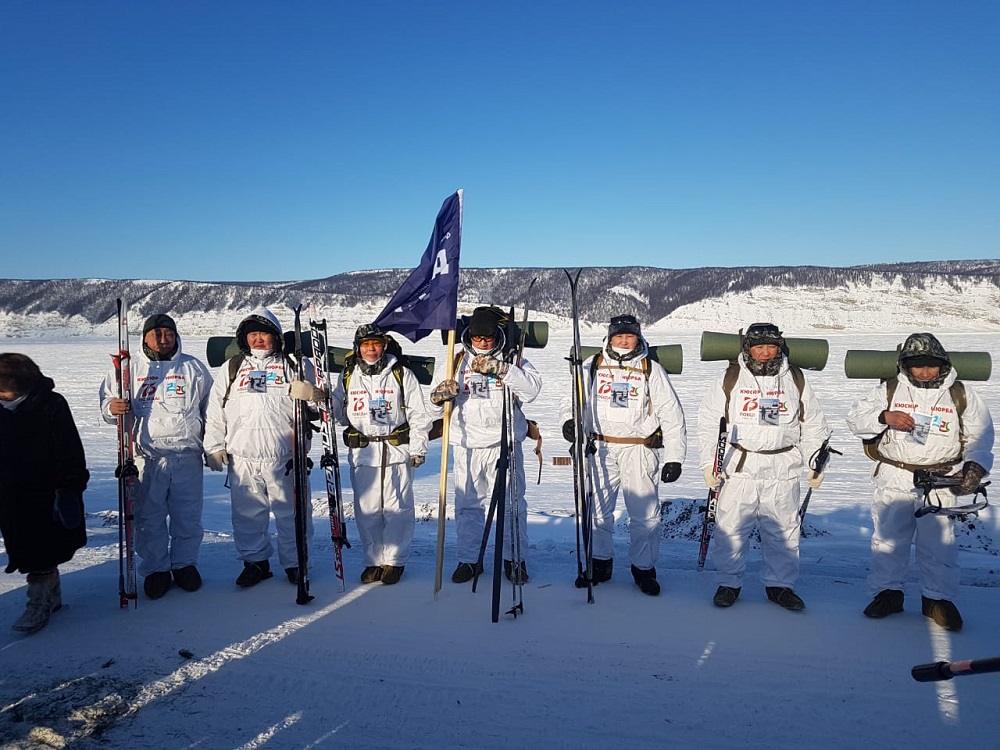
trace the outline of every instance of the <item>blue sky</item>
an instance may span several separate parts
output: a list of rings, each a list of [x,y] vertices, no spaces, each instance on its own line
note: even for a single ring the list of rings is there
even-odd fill
[[[862,263],[998,257],[1000,228],[1000,2],[788,0],[603,2],[538,0],[383,2],[208,1],[134,2],[6,0],[0,6],[0,170],[0,278],[92,277],[269,280],[317,278],[355,269],[414,266],[426,245],[437,209],[455,188],[465,189],[463,267],[516,266],[645,265],[665,267]]]

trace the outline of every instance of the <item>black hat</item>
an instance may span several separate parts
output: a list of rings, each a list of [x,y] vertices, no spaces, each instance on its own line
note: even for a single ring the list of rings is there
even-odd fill
[[[611,318],[608,330],[608,339],[620,334],[631,334],[642,338],[641,327],[635,316],[630,314],[625,314],[616,316]]]
[[[387,342],[387,335],[381,328],[374,324],[363,324],[356,329],[354,340],[355,346],[359,345],[366,340],[378,340],[385,346]]]
[[[143,337],[150,331],[159,328],[165,328],[173,331],[175,335],[177,331],[175,322],[169,315],[161,313],[149,316],[146,320],[143,327]]]
[[[495,338],[501,321],[503,317],[503,313],[496,308],[490,307],[479,307],[474,310],[468,325],[469,335],[473,337],[482,337]]]
[[[769,323],[755,323],[748,327],[744,335],[745,346],[747,350],[754,346],[771,344],[783,347],[785,343],[781,332],[776,325]]]
[[[906,357],[902,360],[904,365],[909,368],[916,367],[942,367],[949,364],[947,360],[928,354]]]

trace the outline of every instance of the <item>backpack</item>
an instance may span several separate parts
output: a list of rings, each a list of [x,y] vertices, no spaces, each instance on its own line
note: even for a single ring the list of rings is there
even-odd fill
[[[739,365],[737,360],[735,359],[729,361],[729,366],[725,372],[722,385],[726,398],[724,408],[724,413],[728,422],[729,416],[729,409],[731,393],[739,377]],[[804,391],[805,381],[804,372],[797,366],[789,363],[789,370],[793,381],[799,392],[799,421],[804,421],[804,406],[802,402],[802,395]]]
[[[949,469],[960,461],[960,457],[956,462],[938,464],[930,467],[907,464],[889,459],[883,456],[878,449],[880,442],[886,431],[885,429],[875,437],[862,440],[865,456],[878,463],[885,463],[910,471],[920,469],[932,471]],[[948,389],[953,402],[958,420],[960,440],[964,434],[963,415],[967,405],[967,396],[965,386],[962,381],[956,380]],[[891,408],[894,395],[899,383],[898,375],[886,380],[886,391],[887,409]]]

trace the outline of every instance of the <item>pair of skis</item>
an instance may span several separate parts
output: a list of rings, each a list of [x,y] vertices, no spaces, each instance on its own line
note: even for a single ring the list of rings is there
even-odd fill
[[[578,571],[575,587],[587,589],[587,603],[593,603],[593,554],[592,547],[594,520],[594,496],[593,477],[588,438],[585,429],[587,406],[579,321],[578,282],[583,269],[577,270],[575,274],[564,269],[570,285],[571,297],[571,311],[573,330],[573,342],[569,357],[572,391],[572,416],[574,435],[570,450],[574,471],[573,478],[576,513],[576,540]]]
[[[127,304],[119,297],[117,303],[118,333],[118,352],[111,355],[114,367],[118,398],[127,401],[127,411],[117,417],[118,463],[115,473],[118,485],[119,578],[119,590],[120,608],[127,609],[130,601],[137,607],[137,586],[134,535],[134,502],[139,479],[139,474],[134,455],[133,415],[131,410],[132,390],[131,363],[127,314]]]

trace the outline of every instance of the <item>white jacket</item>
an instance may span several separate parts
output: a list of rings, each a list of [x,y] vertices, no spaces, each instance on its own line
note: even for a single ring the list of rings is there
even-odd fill
[[[832,433],[821,406],[806,377],[802,394],[797,388],[785,357],[777,376],[755,376],[748,370],[741,355],[737,360],[739,367],[738,377],[731,392],[727,418],[729,438],[724,470],[731,475],[744,454],[733,445],[737,444],[747,451],[741,474],[756,479],[788,479],[799,478],[809,459]],[[699,465],[702,469],[715,466],[720,418],[724,416],[726,395],[723,389],[724,372],[707,391],[699,410]],[[791,447],[787,451],[776,453],[762,453],[758,451],[777,451]],[[800,416],[800,401],[804,414]]]
[[[506,385],[522,403],[531,403],[541,391],[542,383],[539,373],[527,359],[523,359],[520,366],[511,365],[502,382],[494,377],[474,372],[471,368],[473,356],[465,351],[454,377],[459,386],[459,393],[452,406],[449,444],[473,449],[494,447],[500,445],[503,407],[503,389]],[[527,423],[520,409],[514,408],[514,436],[516,441],[523,441],[527,432]],[[443,412],[443,404],[435,408],[437,413]]]
[[[338,378],[332,397],[335,418],[342,425],[350,424],[361,433],[369,437],[385,436],[404,423],[409,423],[409,443],[397,446],[384,442],[371,442],[368,446],[350,449],[350,461],[353,466],[381,466],[383,443],[387,449],[387,460],[389,464],[403,463],[412,455],[427,455],[428,435],[432,420],[419,383],[413,373],[407,367],[401,367],[402,387],[392,370],[397,361],[393,355],[386,353],[386,364],[378,374],[365,375],[359,366],[354,367],[349,379],[349,392],[345,394],[344,377]]]
[[[646,353],[624,363],[612,359],[603,352],[586,360],[583,365],[584,391],[586,398],[586,410],[584,416],[584,432],[623,438],[647,438],[659,428],[663,435],[663,463],[682,463],[685,457],[687,444],[685,417],[680,402],[665,370],[656,361],[649,361],[649,377],[644,373]],[[561,400],[561,423],[572,418],[572,397]],[[591,375],[597,356],[602,358],[593,381]]]
[[[273,354],[260,358],[246,354],[231,386],[228,399],[223,408],[223,400],[229,381],[229,360],[222,364],[218,371],[209,399],[204,447],[205,453],[210,454],[223,450],[241,458],[278,460],[290,458],[293,448],[294,401],[289,397],[289,383],[298,376],[283,354]],[[305,362],[306,378],[311,382],[315,379],[311,362]]]
[[[847,424],[852,433],[863,440],[886,433],[879,444],[879,452],[888,459],[915,465],[930,465],[957,460],[956,470],[966,461],[974,461],[989,472],[993,463],[994,426],[988,408],[973,390],[966,385],[966,407],[961,420],[963,430],[959,430],[959,421],[949,389],[958,377],[952,368],[939,388],[918,388],[913,386],[904,374],[900,374],[891,407],[887,403],[886,383],[877,384],[861,399],[853,405],[847,416]],[[877,420],[886,409],[906,413],[912,416],[921,428],[910,432],[895,430]]]
[[[209,395],[213,380],[209,368],[195,357],[182,353],[181,338],[177,335],[177,351],[169,360],[151,361],[144,353],[131,359],[133,432],[137,453],[150,459],[163,454],[189,451],[201,453]],[[100,405],[103,418],[108,423],[116,423],[117,419],[109,411],[111,399],[119,396],[115,372],[112,367],[99,388]]]

